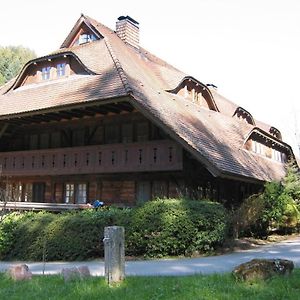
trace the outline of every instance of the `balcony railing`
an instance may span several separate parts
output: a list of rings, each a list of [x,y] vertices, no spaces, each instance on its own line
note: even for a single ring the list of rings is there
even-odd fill
[[[91,205],[85,204],[75,204],[67,203],[69,204],[61,203],[48,203],[26,202],[4,202],[0,201],[0,211],[3,210],[31,210],[38,211],[42,210],[53,211],[76,210],[88,209],[93,208]]]
[[[56,175],[79,174],[106,173],[131,172],[161,171],[182,170],[182,148],[172,141],[168,140],[161,140],[159,141],[152,141],[140,143],[102,145],[66,148],[25,151],[7,152],[0,153],[0,170],[2,175],[7,176],[30,175]]]

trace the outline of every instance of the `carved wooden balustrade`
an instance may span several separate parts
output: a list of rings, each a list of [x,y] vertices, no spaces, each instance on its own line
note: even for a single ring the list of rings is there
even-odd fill
[[[4,152],[0,153],[0,166],[2,176],[44,175],[90,174],[101,173],[136,172],[182,170],[182,148],[172,141],[168,140],[160,140],[158,141],[153,141],[125,144],[115,144],[77,147],[37,150],[26,151]]]

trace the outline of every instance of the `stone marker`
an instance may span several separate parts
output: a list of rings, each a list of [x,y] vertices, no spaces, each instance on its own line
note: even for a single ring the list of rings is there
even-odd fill
[[[289,275],[292,271],[294,267],[293,261],[281,259],[254,259],[250,261],[239,265],[233,271],[233,275],[237,278],[245,281],[249,281],[259,279],[266,279],[271,277],[275,275]]]
[[[63,268],[61,272],[61,273],[64,278],[65,282],[67,281],[74,280],[83,279],[89,277],[90,277],[90,272],[88,267],[86,266],[79,266],[81,267],[67,268]]]
[[[32,279],[32,274],[29,269],[29,267],[25,264],[21,264],[19,265],[11,266],[7,271],[8,276],[14,280],[18,281],[21,280],[27,280]]]
[[[124,244],[125,232],[124,227],[116,226],[111,226],[109,227],[105,227],[104,232],[104,240],[103,238],[104,246],[105,270],[105,277],[108,284],[113,284],[122,281],[125,277],[125,249]]]

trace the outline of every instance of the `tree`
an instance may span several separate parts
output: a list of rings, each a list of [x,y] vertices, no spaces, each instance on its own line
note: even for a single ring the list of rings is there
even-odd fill
[[[9,46],[7,47],[0,47],[0,86],[2,85],[17,75],[26,62],[36,57],[36,56],[35,52],[27,48],[20,46]]]
[[[299,207],[300,209],[300,174],[299,169],[295,161],[293,160],[292,160],[287,163],[287,169],[286,176],[283,178],[282,183],[284,189],[284,193],[288,195],[293,198],[293,199]]]
[[[282,232],[296,231],[300,225],[300,176],[299,169],[295,161],[291,160],[286,165],[286,175],[280,182],[278,181],[267,182],[264,187],[264,191],[259,194],[251,196],[243,202],[239,208],[234,213],[232,218],[233,232],[236,238],[241,234],[253,234],[262,237],[266,237],[270,232],[270,230],[276,230]]]

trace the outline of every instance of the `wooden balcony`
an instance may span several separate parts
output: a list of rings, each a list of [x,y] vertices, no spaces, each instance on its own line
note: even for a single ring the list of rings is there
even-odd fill
[[[90,146],[66,148],[25,151],[5,152],[0,153],[0,168],[2,176],[54,175],[83,174],[131,172],[168,171],[182,170],[182,148],[172,141],[168,140],[161,140],[159,141],[150,141],[141,143],[117,144]]]

